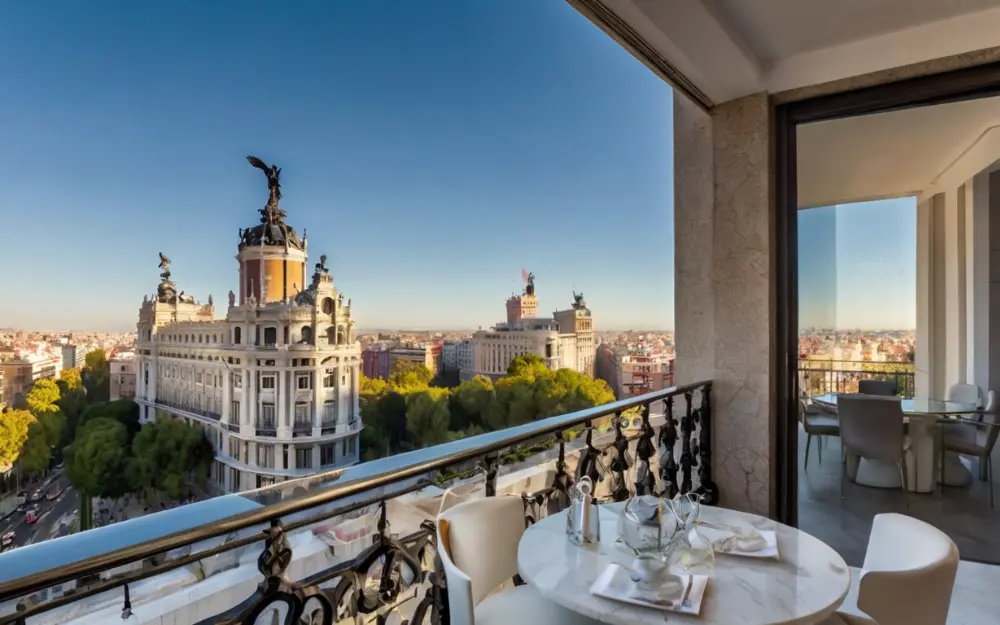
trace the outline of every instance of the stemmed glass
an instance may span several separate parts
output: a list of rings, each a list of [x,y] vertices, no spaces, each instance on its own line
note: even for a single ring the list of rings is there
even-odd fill
[[[679,527],[677,545],[672,551],[670,560],[672,565],[680,566],[686,573],[711,575],[715,568],[715,554],[712,542],[699,531],[699,519],[701,511],[701,496],[695,493],[677,494],[673,499],[668,501],[668,508],[676,516]]]

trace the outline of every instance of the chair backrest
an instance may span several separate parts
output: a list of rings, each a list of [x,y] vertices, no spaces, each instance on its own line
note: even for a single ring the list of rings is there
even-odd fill
[[[518,496],[497,496],[471,500],[454,506],[438,516],[438,550],[444,566],[448,589],[449,605],[455,623],[455,601],[459,603],[459,614],[468,613],[494,589],[517,574],[517,547],[525,528],[523,500]],[[458,571],[468,582],[453,586],[449,567]],[[461,595],[453,598],[453,589],[459,590]]]
[[[882,625],[945,625],[959,560],[959,552],[953,541],[938,529],[922,521],[903,515],[891,513],[875,515],[859,584],[858,607]]]
[[[856,394],[838,395],[837,403],[840,425],[842,443],[846,450],[861,457],[895,461],[901,456],[905,432],[904,421],[900,398],[874,395]]]
[[[986,454],[991,455],[994,447],[1000,435],[1000,407],[997,406],[997,402],[996,393],[992,390],[987,391],[987,399],[980,420],[987,425],[984,444]]]
[[[898,390],[897,383],[893,380],[870,380],[859,380],[858,391],[861,394],[887,396],[895,396]]]
[[[981,406],[982,396],[980,388],[976,385],[959,383],[950,386],[947,393],[947,400],[957,402],[973,404],[978,407]]]

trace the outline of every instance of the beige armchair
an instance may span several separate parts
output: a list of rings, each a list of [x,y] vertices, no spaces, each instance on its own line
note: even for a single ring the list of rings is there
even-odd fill
[[[994,508],[994,499],[992,453],[1000,433],[1000,414],[997,409],[995,392],[991,390],[987,396],[987,404],[980,416],[981,420],[959,419],[943,422],[943,443],[941,447],[941,461],[942,473],[945,462],[945,454],[951,452],[978,458],[980,465],[980,478],[988,482],[990,507]]]

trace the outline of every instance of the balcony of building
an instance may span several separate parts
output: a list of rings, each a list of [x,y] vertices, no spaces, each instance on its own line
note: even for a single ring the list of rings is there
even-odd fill
[[[941,168],[913,185],[859,159],[852,178],[817,167],[815,181],[830,183],[838,193],[806,203],[809,186],[796,176],[797,155],[807,154],[807,123],[940,100],[974,98],[1000,85],[1000,69],[987,63],[1000,59],[1000,5],[983,0],[856,3],[661,0],[571,0],[571,4],[675,88],[671,121],[675,147],[673,163],[676,387],[579,413],[573,413],[201,503],[0,555],[0,621],[88,623],[125,617],[143,622],[249,622],[284,600],[282,615],[325,612],[330,620],[460,622],[445,612],[450,580],[435,560],[438,512],[455,502],[510,493],[520,496],[528,523],[543,523],[566,505],[572,485],[585,475],[598,479],[600,500],[616,503],[640,491],[699,493],[725,509],[759,516],[756,522],[780,532],[778,561],[752,565],[720,557],[702,618],[707,622],[819,622],[842,604],[852,578],[855,590],[873,513],[894,510],[928,521],[948,535],[966,560],[990,559],[994,532],[985,525],[949,525],[948,515],[989,519],[989,492],[976,473],[967,491],[948,486],[924,493],[866,487],[843,478],[835,436],[815,442],[807,471],[799,415],[797,223],[799,210],[844,201],[903,195],[918,196],[918,316],[913,395],[935,398],[963,379],[987,390],[1000,388],[993,380],[992,336],[979,334],[994,279],[981,291],[976,251],[994,249],[967,245],[993,230],[957,218],[976,214],[977,180],[996,158],[978,161],[981,143],[942,143],[959,133],[928,123],[938,133],[915,146],[902,140],[921,132],[901,133],[880,158],[899,171],[916,170],[922,146],[938,146]],[[989,591],[995,569],[975,569],[963,561],[951,603],[953,622],[991,623],[998,606]],[[582,431],[590,423],[630,408],[640,408],[645,419],[630,442],[625,434]],[[831,584],[794,577],[803,544],[815,546]],[[823,388],[849,391],[868,374],[877,382],[884,373],[844,368],[850,375]],[[526,445],[538,452],[528,465],[502,466],[507,451]],[[624,608],[602,615],[607,623],[641,622],[639,614]],[[880,183],[882,191],[846,194],[862,176]],[[754,571],[758,586],[722,573],[738,565]],[[659,429],[647,421],[654,410],[668,415]],[[972,154],[979,169],[950,166]],[[817,587],[818,601],[798,600]],[[946,190],[927,195],[928,182]],[[926,77],[946,72],[943,84]],[[900,591],[911,602],[919,593]]]

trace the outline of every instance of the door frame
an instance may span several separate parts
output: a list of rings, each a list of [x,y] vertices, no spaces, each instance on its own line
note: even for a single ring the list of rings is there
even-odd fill
[[[1000,96],[1000,61],[977,66],[902,80],[793,102],[776,103],[772,97],[771,114],[771,133],[774,194],[773,226],[776,266],[774,296],[775,324],[773,370],[778,374],[772,378],[777,407],[777,423],[773,440],[776,450],[772,475],[772,515],[779,521],[795,527],[798,523],[798,388],[798,221],[797,198],[797,127],[801,124],[991,97]]]

